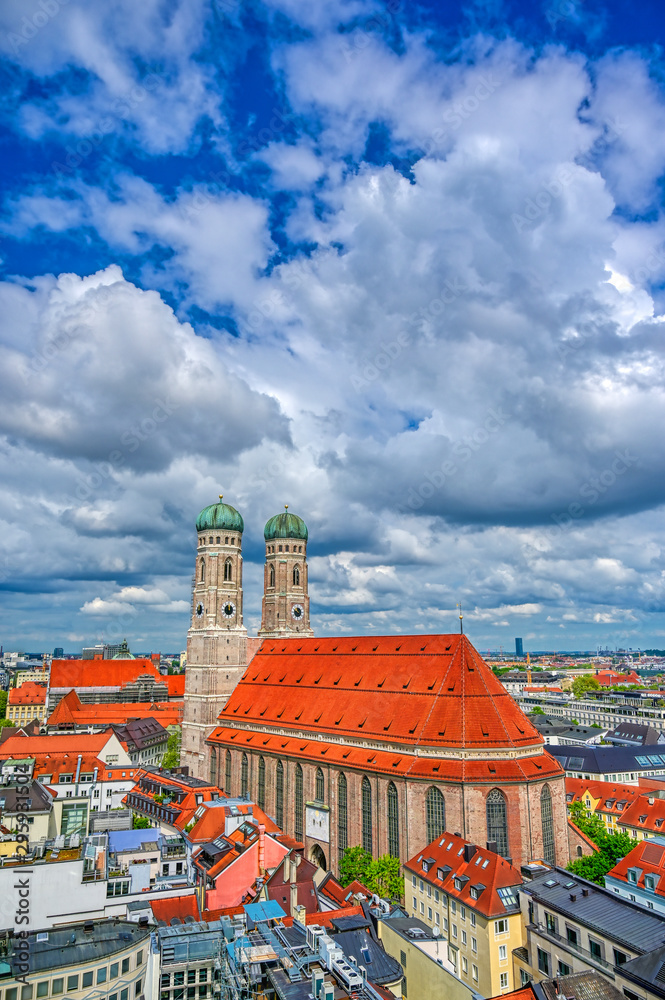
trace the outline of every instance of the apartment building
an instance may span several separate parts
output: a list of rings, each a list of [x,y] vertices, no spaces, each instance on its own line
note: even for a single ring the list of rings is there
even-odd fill
[[[520,872],[493,850],[476,846],[459,836],[446,833],[404,864],[405,878],[405,905],[408,913],[421,919],[440,936],[443,947],[457,974],[464,982],[485,996],[511,991],[514,987],[512,956],[513,949],[522,945],[523,935],[517,891],[523,881]]]
[[[665,936],[665,921],[661,916],[619,896],[610,890],[574,875],[561,868],[546,869],[541,866],[532,879],[524,883],[519,894],[522,920],[526,929],[526,944],[513,952],[515,974],[523,985],[532,979],[538,981],[556,976],[566,976],[586,971],[597,971],[614,983],[617,968],[633,959],[647,954],[662,946]]]
[[[29,723],[33,719],[37,719],[41,725],[45,720],[47,692],[46,685],[26,680],[21,686],[9,690],[7,702],[6,716],[14,725],[18,726]]]

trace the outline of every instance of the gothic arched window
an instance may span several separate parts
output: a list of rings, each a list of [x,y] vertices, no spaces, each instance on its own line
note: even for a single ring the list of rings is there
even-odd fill
[[[278,760],[276,768],[275,803],[275,814],[276,822],[280,829],[284,830],[284,768],[282,762]]]
[[[225,760],[225,791],[227,795],[231,795],[231,786],[232,764],[231,752],[227,749]]]
[[[295,769],[295,792],[294,797],[295,803],[294,826],[294,835],[296,839],[301,840],[303,836],[303,771],[301,765],[297,763]]]
[[[232,561],[229,557],[225,562],[224,567],[224,581],[232,581]]]
[[[347,781],[345,775],[340,772],[338,776],[338,804],[337,813],[338,819],[337,828],[338,850],[340,859],[348,844],[347,807]]]
[[[274,589],[275,583],[275,574],[274,565],[271,564],[270,568],[269,577],[269,586]]]
[[[388,852],[393,857],[399,857],[399,811],[398,794],[395,784],[391,781],[388,786],[387,795],[388,838]]]
[[[247,753],[243,753],[241,763],[241,798],[249,798],[249,765]]]
[[[296,565],[293,570],[293,582],[294,586],[300,586],[300,568]]]
[[[204,582],[205,576],[205,564],[204,560],[201,560],[200,567],[200,582]]]
[[[258,794],[257,798],[258,804],[261,809],[265,809],[265,761],[262,755],[259,759],[258,768]]]
[[[210,783],[214,785],[217,781],[217,753],[214,747],[211,749],[210,762]]]
[[[487,834],[488,841],[497,843],[497,854],[509,858],[506,799],[500,789],[494,788],[488,795],[486,800]]]
[[[315,797],[317,802],[325,802],[325,781],[322,769],[319,767],[316,772]]]
[[[361,805],[362,803],[362,845],[364,850],[371,854],[373,853],[372,832],[372,793],[370,783],[367,777],[363,777],[362,784]]]
[[[553,822],[552,797],[548,784],[543,786],[541,793],[541,820],[543,844],[543,860],[554,867],[556,863]]]
[[[427,790],[426,801],[426,814],[427,842],[428,844],[443,834],[445,830],[445,800],[443,795],[438,788],[432,786]]]

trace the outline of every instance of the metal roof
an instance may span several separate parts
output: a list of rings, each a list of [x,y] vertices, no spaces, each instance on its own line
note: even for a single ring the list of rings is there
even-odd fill
[[[149,938],[150,930],[128,921],[95,921],[92,931],[85,931],[83,923],[70,924],[46,931],[31,932],[27,941],[29,946],[17,961],[21,963],[27,960],[30,973],[52,972],[60,968],[92,962],[98,962],[143,943]],[[9,960],[13,966],[14,957]]]
[[[532,897],[546,907],[571,918],[602,935],[610,938],[641,954],[654,950],[665,943],[665,919],[635,904],[596,884],[571,874],[563,869],[557,868],[536,876],[521,888],[520,892]],[[583,890],[587,890],[588,894],[583,896]]]

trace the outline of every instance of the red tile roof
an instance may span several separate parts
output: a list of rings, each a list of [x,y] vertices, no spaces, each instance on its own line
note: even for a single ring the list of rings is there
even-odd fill
[[[20,687],[10,689],[8,696],[8,704],[12,706],[25,705],[40,705],[46,702],[47,689],[45,684],[40,684],[30,681],[26,681]]]
[[[191,916],[198,922],[201,918],[197,898],[195,894],[185,896],[150,900],[151,909],[156,920],[164,920],[169,926],[175,917],[183,924],[186,917]]]
[[[166,675],[162,678],[166,683],[169,694],[169,698],[175,698],[184,697],[185,689],[185,674]]]
[[[161,681],[168,678],[162,678],[158,670],[149,658],[128,660],[72,660],[54,659],[51,664],[50,681],[50,689],[121,687],[135,680],[141,675],[150,674]]]
[[[404,869],[427,881],[436,888],[443,889],[448,895],[487,917],[501,916],[508,912],[497,890],[509,887],[522,886],[522,877],[520,872],[501,856],[482,847],[477,847],[459,836],[445,833],[404,864]],[[470,860],[465,860],[464,848],[467,844],[474,849]],[[483,886],[476,900],[471,896],[474,886]],[[455,877],[461,878],[463,884],[457,889],[454,881]]]
[[[109,725],[113,723],[125,723],[132,718],[154,718],[165,727],[181,724],[183,716],[184,702],[112,702],[100,704],[81,703],[76,691],[72,689],[60,701],[47,721],[49,727],[62,726]]]
[[[608,872],[608,877],[613,877],[624,882],[628,883],[628,870],[638,868],[636,885],[645,890],[645,875],[655,875],[653,892],[658,896],[665,897],[665,840],[658,837],[658,841],[647,839],[638,844]]]
[[[5,741],[0,747],[0,759],[23,757],[33,757],[43,754],[55,755],[68,753],[75,757],[80,753],[100,753],[113,735],[113,731],[109,730],[95,734],[59,734],[28,736],[24,735],[16,735]]]
[[[533,747],[539,751],[544,741],[464,635],[443,635],[336,638],[296,638],[264,641],[218,718],[223,727],[242,729],[245,722],[332,734],[336,736],[418,746],[491,749],[497,747]]]
[[[535,748],[534,755],[517,759],[503,758],[476,760],[472,758],[458,759],[416,755],[399,749],[379,751],[350,744],[325,742],[303,736],[282,736],[235,728],[217,727],[208,738],[209,743],[232,747],[252,748],[268,753],[311,761],[324,762],[340,768],[348,767],[363,770],[430,780],[462,782],[466,781],[495,783],[499,781],[506,783],[557,777],[563,774],[561,764],[547,753],[538,753],[539,748]]]

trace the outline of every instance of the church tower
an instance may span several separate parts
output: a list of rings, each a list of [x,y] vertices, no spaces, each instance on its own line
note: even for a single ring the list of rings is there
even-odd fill
[[[272,638],[298,636],[314,636],[309,617],[308,573],[306,555],[308,531],[304,521],[298,516],[289,512],[285,505],[285,511],[272,517],[266,524],[264,534],[266,549],[266,560],[264,572],[264,595],[262,605],[262,625],[258,635],[262,638]]]
[[[221,494],[218,502],[207,507],[199,514],[196,523],[198,538],[193,589],[191,626],[188,632],[185,701],[182,735],[181,764],[189,766],[192,775],[208,780],[206,760],[209,753],[204,741],[215,725],[218,714],[225,705],[247,665],[247,631],[243,624],[242,553],[243,519],[235,508],[223,502]]]

